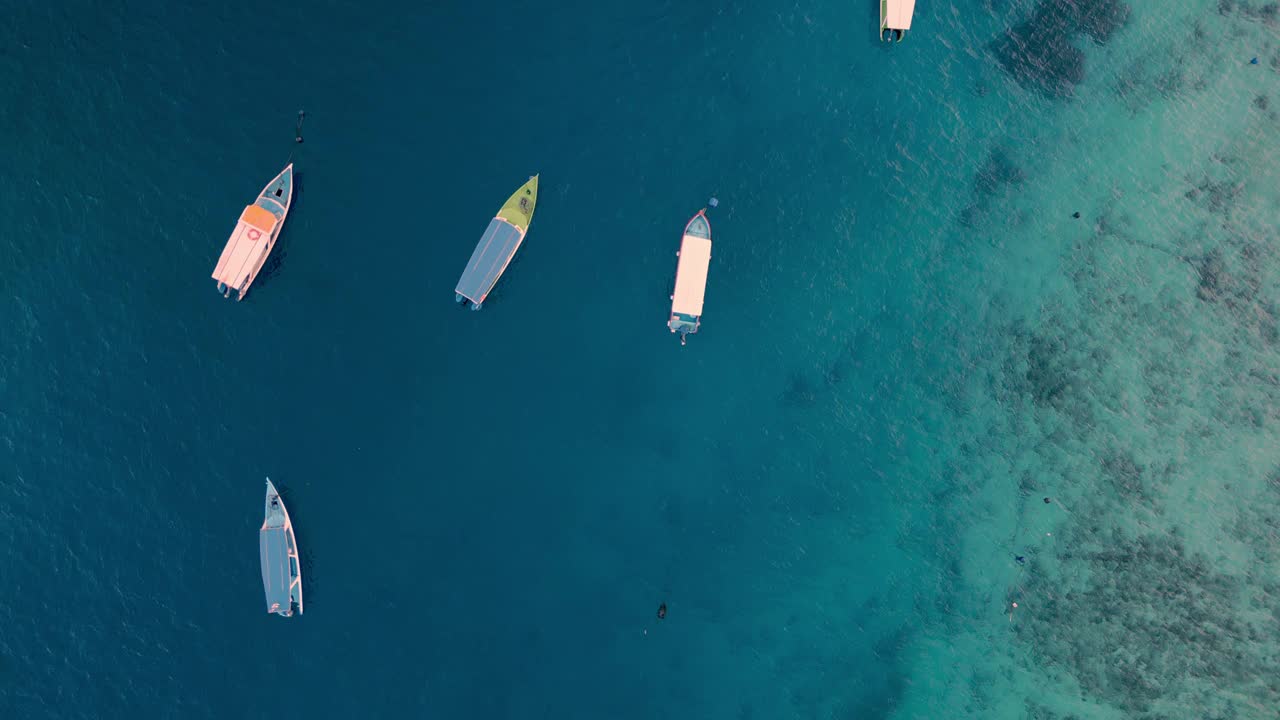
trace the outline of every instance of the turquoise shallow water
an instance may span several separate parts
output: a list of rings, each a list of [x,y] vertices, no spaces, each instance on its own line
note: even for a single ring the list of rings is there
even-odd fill
[[[5,717],[948,718],[1269,718],[1280,699],[1280,444],[1277,437],[1277,13],[1262,2],[920,2],[909,41],[891,48],[875,42],[875,5],[575,4],[424,8],[332,2],[316,6],[9,6],[0,42],[4,310],[0,320],[0,710]],[[295,149],[299,192],[270,273],[239,306],[221,301],[207,278],[237,212]],[[493,210],[533,171],[543,178],[529,240],[481,314],[457,310],[451,288]],[[264,474],[283,488],[303,547],[308,614],[288,622],[263,614],[255,540]],[[713,194],[715,245],[703,330],[682,350],[663,326],[680,227]],[[305,146],[291,144],[294,111],[308,109]]]

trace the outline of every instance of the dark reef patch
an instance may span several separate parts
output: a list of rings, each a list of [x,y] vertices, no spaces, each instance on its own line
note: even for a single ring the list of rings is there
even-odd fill
[[[1093,412],[1089,400],[1089,380],[1107,361],[1106,352],[1096,348],[1085,356],[1072,350],[1064,339],[1056,336],[1035,334],[1030,337],[1025,356],[1025,390],[1036,405],[1051,408],[1064,413],[1078,423],[1091,424]]]
[[[964,227],[973,227],[987,211],[994,200],[1008,195],[1011,189],[1021,186],[1026,180],[1026,173],[1014,160],[1008,151],[1000,147],[994,147],[989,153],[973,179],[971,189],[972,202],[960,213],[959,222]]]
[[[1082,720],[1079,716],[1069,713],[1065,715],[1059,715],[1056,712],[1045,706],[1030,700],[1025,700],[1025,720]]]
[[[1033,336],[1027,354],[1026,380],[1030,383],[1031,398],[1039,405],[1056,405],[1066,393],[1076,385],[1074,374],[1075,369],[1068,359],[1065,343],[1057,338]]]
[[[1235,13],[1247,19],[1268,25],[1273,26],[1280,22],[1280,2],[1251,3],[1246,0],[1219,0],[1218,7],[1218,12],[1225,16]]]
[[[809,408],[817,401],[818,394],[816,389],[806,373],[800,370],[793,370],[789,375],[787,383],[781,397],[781,402],[784,406],[792,408]]]
[[[1109,484],[1118,494],[1128,502],[1140,501],[1149,503],[1152,499],[1152,491],[1144,482],[1144,468],[1138,464],[1131,454],[1125,451],[1111,451],[1100,460],[1103,473]]]
[[[1106,43],[1128,22],[1129,6],[1121,0],[1046,0],[1038,5],[1030,18],[1008,30],[989,45],[1001,67],[1020,84],[1053,97],[1068,97],[1085,76],[1085,55],[1075,44],[1076,36],[1084,35],[1099,43]]]
[[[1217,302],[1232,283],[1231,277],[1227,270],[1220,251],[1216,249],[1203,257],[1196,259],[1195,264],[1198,277],[1196,289],[1197,297],[1207,302]]]
[[[1022,184],[1026,178],[1026,174],[1012,159],[1007,151],[998,147],[991,150],[973,182],[973,193],[978,198],[989,198],[998,194],[1008,187]]]
[[[1130,11],[1129,6],[1120,0],[1066,0],[1060,4],[1068,6],[1068,13],[1073,10],[1076,14],[1078,31],[1088,36],[1098,43],[1104,43],[1111,39],[1114,34],[1128,22]]]
[[[1211,212],[1217,214],[1226,214],[1234,207],[1243,189],[1243,183],[1231,180],[1224,180],[1216,181],[1206,176],[1199,181],[1183,195],[1189,200],[1201,204]]]

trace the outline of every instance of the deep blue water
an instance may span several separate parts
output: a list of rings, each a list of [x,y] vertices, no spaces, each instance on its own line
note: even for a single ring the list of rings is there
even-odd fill
[[[939,470],[953,454],[941,417],[986,340],[983,301],[963,306],[975,260],[958,240],[969,208],[1012,182],[981,175],[988,148],[1040,141],[1002,135],[1000,116],[1017,106],[1041,110],[1063,100],[1009,79],[985,45],[1031,11],[1032,3],[920,0],[913,37],[896,48],[876,42],[874,3],[595,2],[211,4],[4,3],[0,42],[0,253],[0,717],[27,718],[451,717],[456,718],[887,718],[913,684],[903,649],[958,601],[957,516],[938,510],[953,489]],[[222,300],[208,277],[237,214],[293,152],[299,175],[295,202],[275,255],[243,304]],[[454,306],[452,287],[492,213],[533,172],[542,179],[534,224],[517,258],[480,314]],[[304,556],[306,615],[288,621],[264,614],[257,551],[264,475],[284,490]],[[715,247],[702,329],[683,349],[664,327],[681,227],[713,195]],[[306,108],[305,145],[291,142],[297,109]]]

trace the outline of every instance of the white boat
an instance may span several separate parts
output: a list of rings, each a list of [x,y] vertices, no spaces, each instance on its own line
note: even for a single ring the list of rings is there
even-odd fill
[[[289,515],[282,500],[271,481],[267,477],[264,521],[260,533],[260,557],[267,611],[285,617],[292,617],[295,605],[300,615],[303,611],[302,577],[296,540]]]
[[[901,42],[910,28],[914,10],[915,0],[880,0],[880,40],[896,41]]]

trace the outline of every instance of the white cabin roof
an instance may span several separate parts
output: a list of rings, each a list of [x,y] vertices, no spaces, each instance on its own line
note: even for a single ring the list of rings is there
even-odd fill
[[[902,30],[909,30],[914,10],[915,0],[883,0],[885,4],[885,27],[889,29]]]
[[[672,312],[698,317],[702,315],[712,244],[709,239],[686,234],[683,238],[677,272],[676,282],[672,305]]]

